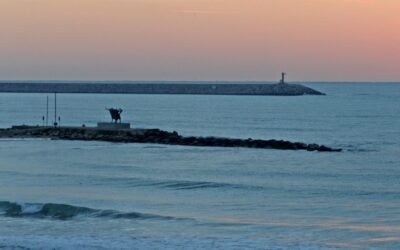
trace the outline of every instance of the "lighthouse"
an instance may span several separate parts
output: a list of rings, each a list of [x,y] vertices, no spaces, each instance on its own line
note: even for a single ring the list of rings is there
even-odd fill
[[[286,73],[284,72],[282,72],[282,77],[280,81],[280,84],[285,84],[285,77]]]

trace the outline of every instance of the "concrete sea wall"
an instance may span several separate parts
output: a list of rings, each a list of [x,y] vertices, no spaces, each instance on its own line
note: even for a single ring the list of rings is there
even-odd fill
[[[48,82],[0,82],[0,92],[33,93],[93,93],[136,94],[186,94],[209,95],[278,95],[286,96],[309,95],[324,95],[324,93],[299,84],[272,84],[250,83],[214,83],[210,82],[198,83],[128,83],[114,82],[110,83],[102,82],[58,82],[54,83]]]

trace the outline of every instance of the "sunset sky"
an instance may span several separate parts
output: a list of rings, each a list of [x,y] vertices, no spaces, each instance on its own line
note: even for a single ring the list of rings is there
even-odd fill
[[[0,0],[0,80],[24,80],[28,79],[57,80],[268,80],[278,80],[282,71],[286,71],[290,81],[400,81],[400,0]]]

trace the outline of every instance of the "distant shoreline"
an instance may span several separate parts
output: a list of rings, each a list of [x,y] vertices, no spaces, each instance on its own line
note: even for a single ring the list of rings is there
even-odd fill
[[[176,83],[170,82],[134,82],[77,82],[59,81],[55,82],[25,81],[18,82],[14,81],[2,81],[0,84],[0,92],[25,93],[84,93],[115,94],[175,94],[198,95],[262,95],[285,96],[316,95],[325,95],[325,94],[311,88],[298,84],[290,84],[286,83],[280,84],[252,83],[241,83],[209,82],[198,83],[190,82],[180,82]]]

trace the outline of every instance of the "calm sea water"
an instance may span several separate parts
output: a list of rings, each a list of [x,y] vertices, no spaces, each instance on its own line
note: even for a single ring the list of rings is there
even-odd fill
[[[236,148],[217,148],[138,144],[27,139],[0,140],[0,248],[23,249],[235,249],[333,249],[337,248],[374,249],[400,249],[400,84],[309,84],[314,88],[327,93],[327,96],[278,97],[262,96],[111,95],[79,94],[58,94],[58,102],[61,125],[79,125],[94,126],[96,122],[110,120],[104,107],[120,107],[124,109],[123,120],[132,123],[134,127],[175,130],[184,135],[208,135],[244,138],[284,139],[344,148],[342,153],[327,153]],[[14,124],[41,124],[46,105],[46,94],[12,94],[0,93],[0,127],[8,127]],[[51,108],[54,97],[50,93]]]

